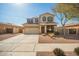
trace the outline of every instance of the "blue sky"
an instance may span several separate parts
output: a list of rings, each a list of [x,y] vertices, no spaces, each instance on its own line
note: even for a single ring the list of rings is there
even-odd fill
[[[56,6],[55,2],[54,4],[52,3],[30,3],[26,4],[12,3],[14,4],[8,3],[10,4],[6,3],[8,4],[4,3],[5,4],[1,3],[0,4],[0,22],[8,23],[12,23],[15,24],[20,25],[26,22],[26,19],[31,17],[38,16],[43,13],[44,13],[48,12],[53,14],[52,10],[50,10]],[[56,17],[54,18],[55,22],[60,23],[60,22]],[[77,22],[79,23],[78,21],[76,21],[74,22],[73,20],[73,23],[78,23]],[[68,23],[72,23],[71,21]]]
[[[32,3],[26,4],[21,4],[13,3],[15,4],[8,3],[10,4],[3,3],[5,4],[0,4],[0,22],[6,22],[16,24],[20,25],[18,24],[22,24],[26,22],[26,18],[35,17],[33,16],[38,16],[43,13],[50,12],[48,13],[52,13],[52,10],[50,10],[54,7],[55,7],[56,4],[48,3],[36,3],[30,4]]]

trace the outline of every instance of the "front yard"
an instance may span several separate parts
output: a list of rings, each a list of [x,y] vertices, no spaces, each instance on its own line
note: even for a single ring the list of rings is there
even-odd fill
[[[62,37],[56,37],[58,36],[54,37],[50,37],[49,35],[45,35],[44,37],[44,35],[40,35],[39,37],[39,41],[37,42],[42,43],[79,43],[79,40],[71,39],[66,39]]]

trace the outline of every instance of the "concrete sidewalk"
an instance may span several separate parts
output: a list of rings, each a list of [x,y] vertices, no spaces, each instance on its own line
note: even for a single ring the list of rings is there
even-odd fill
[[[47,44],[43,43],[45,44],[37,44],[35,48],[35,51],[52,51],[56,48],[59,48],[63,50],[64,51],[74,51],[74,48],[79,47],[79,46],[78,42],[76,45],[76,43],[72,44],[71,43],[65,44],[64,43],[62,44],[63,43],[60,44],[55,43],[57,44],[54,43],[50,44],[51,43]]]
[[[43,43],[45,44],[41,43],[42,44],[38,43],[39,37],[39,35],[26,35],[22,34],[11,38],[9,38],[3,41],[0,41],[0,55],[7,56],[7,55],[10,56],[10,55],[13,56],[21,56],[19,55],[24,56],[36,56],[36,52],[41,51],[53,51],[53,49],[58,48],[60,48],[65,51],[73,51],[75,47],[79,47],[79,44],[77,43],[72,44],[70,43],[66,44],[62,43],[61,44],[53,43]]]

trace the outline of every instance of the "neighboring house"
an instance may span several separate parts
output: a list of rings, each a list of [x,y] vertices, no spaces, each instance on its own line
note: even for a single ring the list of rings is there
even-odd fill
[[[13,24],[9,23],[0,23],[0,34],[11,33],[22,33],[22,29],[23,30],[21,26],[17,26]]]
[[[63,28],[65,28],[65,35],[79,35],[79,24],[73,24],[71,25],[67,25]],[[57,31],[61,34],[62,34],[62,27],[57,27]]]
[[[70,25],[66,25],[65,28],[65,32],[64,30],[65,36],[63,37],[70,39],[79,39],[79,24],[74,24]],[[62,35],[62,27],[57,27],[57,31],[61,34],[59,35]]]
[[[67,35],[71,34],[70,35],[72,34],[75,35],[73,34],[78,35],[79,35],[79,24],[75,24],[73,25],[69,25],[65,26],[65,34]]]
[[[54,15],[49,13],[45,13],[43,14],[42,14],[37,17],[29,18],[27,19],[27,23],[25,23],[23,24],[24,28],[23,33],[28,34],[36,34],[43,33],[54,32],[56,27],[56,23],[54,21]]]

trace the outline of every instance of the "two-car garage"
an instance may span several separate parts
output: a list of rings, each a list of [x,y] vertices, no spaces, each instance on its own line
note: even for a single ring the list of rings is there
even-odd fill
[[[39,34],[39,26],[37,25],[34,26],[34,25],[29,26],[31,25],[27,26],[25,26],[24,29],[24,34]]]

